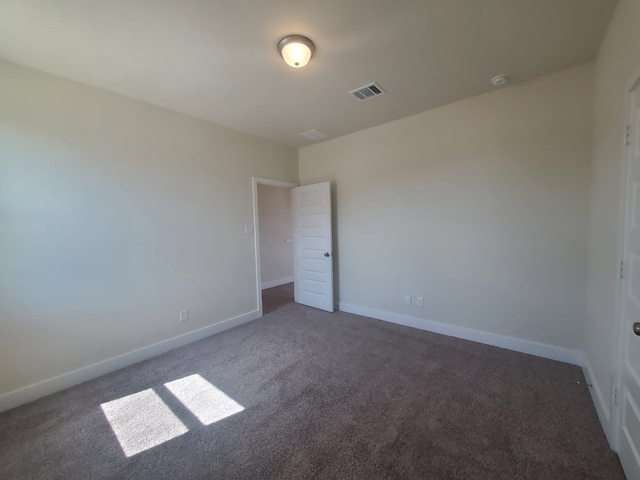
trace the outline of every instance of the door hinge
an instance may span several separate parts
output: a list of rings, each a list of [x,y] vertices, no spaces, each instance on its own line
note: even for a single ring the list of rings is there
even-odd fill
[[[618,387],[614,387],[613,390],[613,405],[617,405],[618,403],[618,393],[619,389]]]
[[[624,279],[624,261],[620,261],[619,277],[620,279]]]
[[[625,145],[630,145],[630,126],[628,125],[626,126],[625,127]]]

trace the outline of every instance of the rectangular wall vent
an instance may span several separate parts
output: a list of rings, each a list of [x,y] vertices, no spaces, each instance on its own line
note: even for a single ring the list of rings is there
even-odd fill
[[[308,140],[317,141],[327,138],[327,134],[326,134],[315,129],[314,129],[298,134],[298,136]]]
[[[375,82],[370,84],[354,90],[349,92],[350,94],[354,95],[357,99],[362,100],[366,100],[385,93],[385,91]]]

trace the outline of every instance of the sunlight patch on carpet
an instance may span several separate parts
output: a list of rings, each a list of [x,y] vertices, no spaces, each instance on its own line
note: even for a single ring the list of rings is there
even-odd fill
[[[206,426],[240,412],[245,408],[198,374],[194,374],[165,384],[165,387],[177,398],[181,401],[202,424]]]
[[[162,400],[153,389],[149,389],[102,404],[100,405],[126,456],[130,457],[186,433],[188,429]]]

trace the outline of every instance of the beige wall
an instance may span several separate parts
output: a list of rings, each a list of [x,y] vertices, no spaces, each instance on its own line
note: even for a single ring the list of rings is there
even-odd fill
[[[244,225],[253,223],[251,176],[297,181],[297,158],[294,150],[134,100],[0,61],[0,395],[31,384],[256,309],[254,238],[244,234]],[[179,311],[188,307],[190,319],[179,324]]]
[[[294,274],[293,267],[293,243],[287,243],[284,239],[292,239],[292,218],[291,189],[258,184],[260,249],[261,280],[265,287],[272,286],[274,282],[281,284],[284,280],[291,281]]]
[[[342,302],[571,349],[581,349],[586,285],[587,228],[592,126],[593,67],[592,63],[473,98],[299,150],[300,182],[306,184],[330,180],[335,192],[339,298]],[[403,295],[424,296],[424,308],[403,305]]]
[[[640,74],[640,2],[636,0],[621,0],[600,49],[596,63],[595,93],[594,152],[591,188],[591,202],[589,240],[589,274],[585,350],[592,372],[592,378],[605,406],[600,413],[607,432],[611,405],[617,342],[616,290],[618,285],[618,271],[621,254],[619,233],[621,222],[619,213],[621,206],[620,199],[623,183],[623,133],[626,122],[625,111],[627,93],[633,82]]]

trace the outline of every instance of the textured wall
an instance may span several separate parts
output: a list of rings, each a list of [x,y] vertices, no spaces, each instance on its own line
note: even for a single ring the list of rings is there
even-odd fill
[[[299,150],[301,184],[331,180],[335,191],[336,231],[340,301],[352,304],[570,349],[581,349],[586,285],[587,235],[592,130],[593,64],[588,64],[409,117]],[[405,306],[403,295],[424,296],[425,307]]]
[[[258,184],[260,245],[261,275],[262,284],[292,278],[294,274],[294,260],[293,243],[286,243],[285,238],[291,239],[293,235],[292,228],[292,214],[291,189]]]
[[[623,187],[623,132],[627,120],[625,112],[628,91],[640,74],[640,3],[636,0],[621,0],[611,22],[596,61],[595,90],[595,105],[593,147],[594,154],[592,172],[589,241],[589,277],[587,303],[587,322],[585,330],[585,350],[592,372],[592,379],[604,404],[601,415],[607,434],[615,375],[614,371],[617,352],[617,289],[619,278],[619,263],[622,253],[620,246],[620,198]]]
[[[257,309],[253,236],[244,235],[244,225],[253,223],[251,176],[297,181],[297,156],[295,150],[107,92],[0,61],[0,395],[51,377]],[[179,310],[189,308],[189,321],[179,323]]]

